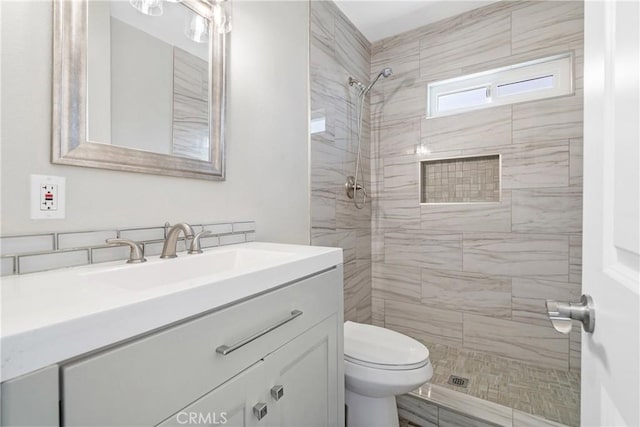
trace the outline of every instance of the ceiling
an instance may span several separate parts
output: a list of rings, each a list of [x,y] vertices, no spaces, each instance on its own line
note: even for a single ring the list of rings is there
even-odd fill
[[[337,5],[370,42],[373,42],[425,25],[495,2],[497,0],[415,0],[411,1],[401,0],[335,0]]]

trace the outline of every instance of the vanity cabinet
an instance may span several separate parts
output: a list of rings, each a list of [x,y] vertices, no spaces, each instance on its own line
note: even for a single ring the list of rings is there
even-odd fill
[[[53,365],[3,383],[0,388],[0,399],[1,403],[0,426],[54,426],[59,424],[59,387],[58,366]]]
[[[338,364],[336,346],[337,316],[333,315],[302,334],[223,384],[192,404],[174,414],[159,425],[159,427],[182,426],[186,424],[196,424],[237,426],[288,426],[292,427],[337,425],[338,401],[335,394],[339,383],[335,373]]]
[[[197,425],[224,425],[242,426],[265,425],[298,427],[343,425],[342,302],[342,266],[324,272],[230,306],[92,355],[61,364],[61,400],[62,422],[64,426]],[[254,406],[259,403],[266,404],[266,414],[259,419],[254,413]],[[222,355],[224,348],[234,350]]]

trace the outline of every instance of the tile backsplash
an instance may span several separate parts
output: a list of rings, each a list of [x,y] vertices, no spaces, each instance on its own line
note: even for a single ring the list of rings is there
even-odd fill
[[[116,237],[133,240],[143,245],[145,256],[160,255],[168,226],[154,227],[125,228],[108,230],[92,230],[72,232],[4,236],[0,236],[1,275],[24,274],[61,268],[128,259],[129,255],[129,248],[124,246],[107,246],[104,240]],[[254,221],[241,221],[237,222],[224,222],[193,225],[194,232],[211,231],[213,235],[201,238],[201,246],[204,248],[255,241],[256,225]],[[182,239],[178,244],[178,251],[186,251],[186,242]]]

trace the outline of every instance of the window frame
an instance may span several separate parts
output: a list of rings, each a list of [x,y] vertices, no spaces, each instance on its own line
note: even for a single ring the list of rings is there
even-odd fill
[[[571,95],[575,94],[574,81],[574,55],[572,51],[560,54],[477,73],[461,76],[455,78],[433,82],[427,85],[427,119],[441,117],[498,106],[530,101]],[[477,89],[483,87],[487,89],[487,102],[483,104],[452,109],[444,111],[438,111],[438,99],[442,96]],[[551,76],[555,77],[553,87],[545,89],[527,91],[516,94],[498,96],[498,86]]]

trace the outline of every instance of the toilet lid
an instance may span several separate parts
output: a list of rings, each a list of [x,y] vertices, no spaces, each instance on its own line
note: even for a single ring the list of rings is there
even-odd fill
[[[391,330],[375,326],[347,321],[344,325],[344,349],[345,359],[355,363],[359,363],[368,366],[378,366],[384,369],[409,369],[421,367],[427,363],[429,356],[429,351],[424,345],[412,338]]]

